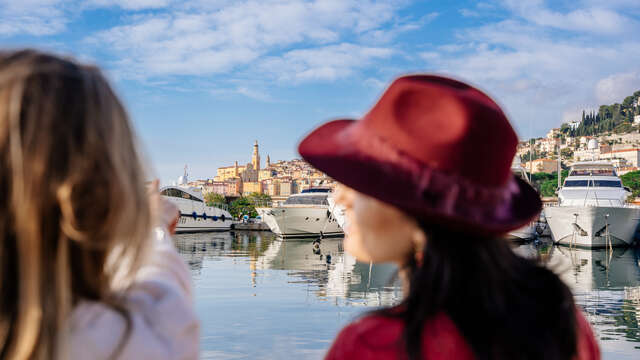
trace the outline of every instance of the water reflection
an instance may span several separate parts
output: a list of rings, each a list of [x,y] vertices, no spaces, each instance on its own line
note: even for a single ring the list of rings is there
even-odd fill
[[[391,306],[401,300],[401,292],[398,282],[390,282],[396,269],[389,265],[370,265],[357,262],[343,251],[341,239],[324,239],[316,246],[310,241],[282,241],[265,232],[226,232],[228,233],[186,234],[176,236],[175,242],[180,252],[191,268],[196,285],[196,305],[203,318],[203,352],[219,358],[263,357],[265,349],[271,349],[268,358],[321,358],[333,338],[342,326],[366,310],[359,307]],[[631,249],[597,250],[572,249],[554,246],[549,242],[537,241],[528,244],[514,245],[514,250],[522,256],[537,259],[558,274],[574,292],[577,304],[584,309],[598,336],[605,359],[631,359],[640,356],[640,250]]]
[[[205,260],[215,260],[219,257],[234,257],[246,259],[253,286],[256,286],[256,278],[261,270],[276,270],[285,271],[290,278],[288,283],[300,283],[313,286],[316,297],[323,300],[342,299],[351,305],[374,306],[392,306],[401,299],[400,286],[395,279],[396,267],[390,264],[378,264],[374,265],[359,263],[351,256],[345,253],[342,246],[342,239],[331,238],[315,242],[311,240],[280,240],[269,233],[259,232],[228,232],[208,234],[188,234],[176,236],[176,245],[195,275],[200,275]]]
[[[604,249],[592,250],[553,246],[547,242],[535,242],[514,248],[520,255],[537,258],[556,273],[572,290],[577,304],[583,308],[599,339],[604,358],[617,359],[630,359],[640,357],[640,249],[624,248],[616,248],[611,251]]]

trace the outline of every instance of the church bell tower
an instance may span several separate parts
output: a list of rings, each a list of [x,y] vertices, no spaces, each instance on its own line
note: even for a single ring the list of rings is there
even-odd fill
[[[253,145],[252,163],[254,170],[259,171],[260,169],[260,159],[258,142],[256,139],[254,146]]]

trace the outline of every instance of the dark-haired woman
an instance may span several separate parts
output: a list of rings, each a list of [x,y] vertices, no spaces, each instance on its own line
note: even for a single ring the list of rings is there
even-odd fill
[[[348,226],[344,249],[361,261],[398,263],[406,296],[398,306],[381,310],[357,320],[342,330],[327,355],[327,359],[599,359],[599,351],[590,326],[575,305],[569,289],[550,271],[513,253],[503,235],[528,223],[537,216],[541,208],[540,198],[531,187],[511,174],[510,167],[517,146],[517,137],[499,106],[481,91],[458,81],[438,76],[416,75],[401,78],[393,82],[373,108],[360,120],[336,120],[323,125],[306,137],[299,146],[299,153],[313,165],[343,184],[336,192],[336,201],[345,207]]]

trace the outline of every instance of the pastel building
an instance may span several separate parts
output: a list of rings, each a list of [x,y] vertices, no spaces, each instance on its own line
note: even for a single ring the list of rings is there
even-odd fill
[[[527,162],[523,165],[527,172],[536,173],[550,173],[557,172],[557,160],[549,159],[537,159],[532,162]]]
[[[625,159],[628,165],[634,167],[638,167],[640,160],[640,148],[628,148],[630,149],[613,150],[609,152],[600,154],[600,159]]]
[[[253,193],[263,193],[262,183],[257,181],[255,182],[243,182],[242,187],[242,191],[243,195],[247,195]]]
[[[237,160],[233,166],[221,167],[217,169],[217,173],[215,177],[214,176],[214,181],[224,181],[229,179],[238,177],[246,170],[246,166],[239,166]]]

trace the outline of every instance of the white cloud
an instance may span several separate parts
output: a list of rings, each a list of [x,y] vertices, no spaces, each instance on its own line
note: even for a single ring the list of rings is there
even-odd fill
[[[55,34],[64,31],[71,15],[65,14],[66,5],[63,0],[0,0],[0,35],[9,36],[19,34],[25,34],[38,36]]]
[[[357,68],[368,66],[376,59],[388,58],[393,54],[393,50],[387,48],[371,47],[347,43],[308,49],[300,49],[289,51],[281,57],[275,57],[267,59],[261,64],[260,68],[267,73],[271,74],[281,81],[287,81],[300,82],[312,80],[333,80],[351,75]]]
[[[554,11],[547,7],[544,0],[504,0],[505,6],[520,16],[529,21],[538,25],[573,31],[580,31],[603,34],[609,34],[614,35],[628,33],[632,29],[638,29],[638,23],[631,18],[623,15],[601,4],[588,7],[580,8],[580,3],[573,3],[574,7],[579,7],[571,11],[564,13],[558,11]]]
[[[640,73],[636,71],[632,72],[614,74],[604,78],[597,82],[595,89],[595,95],[600,104],[604,104],[621,103],[624,97],[631,95],[634,92],[640,90]]]
[[[314,45],[326,52],[325,44],[340,43],[347,36],[366,38],[368,34],[381,31],[380,36],[385,35],[382,27],[392,19],[399,2],[393,1],[320,0],[314,1],[290,0],[249,1],[216,2],[207,6],[194,1],[184,4],[170,12],[134,17],[127,24],[118,26],[89,37],[88,42],[113,51],[113,55],[121,60],[114,63],[120,70],[132,76],[201,75],[218,74],[252,64],[265,57],[272,60],[280,53],[285,53],[290,57],[281,61],[294,61],[299,67],[302,62],[307,63],[306,75],[298,74],[301,78],[333,78],[349,74],[360,65],[356,62],[339,66],[335,65],[320,67],[296,57],[305,54],[286,51],[301,44],[312,49]],[[365,52],[353,55],[362,58],[376,57],[374,46],[368,49],[364,47],[358,49]],[[400,23],[398,31],[408,31],[418,25],[411,22]],[[438,15],[431,14],[419,21],[426,22]],[[347,61],[352,58],[346,54],[337,54]]]
[[[510,116],[521,136],[532,136],[542,134],[545,130],[571,118],[585,109],[594,108],[600,104],[620,101],[633,90],[633,74],[637,74],[638,65],[635,59],[640,58],[640,41],[609,41],[586,35],[564,38],[539,25],[508,20],[468,29],[459,33],[458,41],[438,53],[423,53],[423,59],[443,72],[452,74],[479,84],[499,101]],[[621,70],[637,72],[617,75],[609,80],[604,80]],[[593,93],[597,87],[598,96]]]
[[[172,1],[170,0],[90,0],[85,3],[89,6],[102,7],[113,7],[117,6],[123,9],[130,10],[155,9],[167,7]]]

